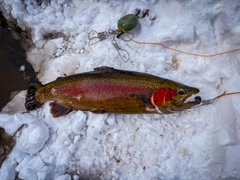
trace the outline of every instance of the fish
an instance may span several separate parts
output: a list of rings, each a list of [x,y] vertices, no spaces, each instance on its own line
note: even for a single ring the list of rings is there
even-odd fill
[[[163,114],[167,114],[177,112],[188,109],[201,103],[201,96],[196,96],[192,101],[187,101],[188,98],[199,92],[198,88],[188,86],[174,81],[149,74],[138,72],[115,69],[111,67],[104,66],[95,68],[93,71],[72,75],[64,77],[60,77],[53,81],[44,85],[40,84],[31,85],[28,89],[26,95],[25,107],[28,112],[41,107],[45,102],[50,101],[50,112],[53,117],[59,117],[67,114],[74,110],[89,111],[96,114],[109,113],[132,114],[158,113]]]

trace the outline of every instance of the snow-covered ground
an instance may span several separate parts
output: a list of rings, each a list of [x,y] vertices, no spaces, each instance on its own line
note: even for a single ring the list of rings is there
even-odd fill
[[[24,107],[25,95],[26,91],[21,91],[12,101],[8,103],[0,114],[0,125],[10,134],[14,134],[21,125],[26,124],[16,135],[16,145],[0,170],[0,177],[4,180],[14,179],[16,175],[21,179],[55,179],[59,180],[78,179],[226,179],[240,179],[240,96],[236,95],[223,97],[212,104],[169,115],[149,115],[93,114],[89,112],[76,111],[59,118],[53,118],[49,111],[49,103],[45,103],[42,107],[27,114]],[[195,57],[174,52],[157,45],[140,45],[133,42],[126,42],[120,39],[116,39],[119,46],[128,51],[130,59],[125,62],[120,58],[112,43],[112,36],[92,46],[88,45],[88,34],[92,29],[99,32],[117,28],[117,21],[126,14],[135,13],[137,8],[142,10],[149,9],[149,15],[139,21],[139,25],[132,31],[135,40],[144,41],[162,42],[171,47],[194,53],[208,54],[222,52],[240,47],[240,0],[203,0],[199,1],[191,0],[152,0],[148,1],[142,0],[123,1],[111,0],[96,1],[90,0],[56,0],[48,1],[24,0],[0,0],[0,6],[6,18],[13,17],[21,28],[30,30],[34,43],[27,53],[27,58],[38,73],[38,78],[43,84],[52,81],[61,76],[90,71],[99,66],[110,66],[115,68],[149,73],[180,82],[200,89],[199,95],[204,99],[211,99],[224,92],[240,91],[240,65],[239,52],[209,58]]]

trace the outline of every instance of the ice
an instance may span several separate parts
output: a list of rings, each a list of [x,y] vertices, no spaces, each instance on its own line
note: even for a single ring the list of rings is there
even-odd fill
[[[28,130],[23,131],[23,133],[18,140],[18,143],[17,148],[19,148],[19,150],[30,154],[34,154],[41,150],[47,140],[48,140],[49,136],[49,131],[47,127],[43,122],[39,121],[36,121],[29,123],[27,128],[26,129]],[[25,138],[26,136],[27,138],[27,139]]]

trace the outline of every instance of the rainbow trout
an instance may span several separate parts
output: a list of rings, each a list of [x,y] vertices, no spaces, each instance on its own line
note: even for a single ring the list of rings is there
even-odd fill
[[[189,97],[199,92],[198,88],[191,87],[166,79],[158,77],[153,75],[136,72],[119,70],[108,67],[101,67],[93,69],[94,71],[58,78],[54,81],[44,85],[37,84],[37,85],[29,87],[26,96],[25,108],[29,111],[33,110],[41,106],[45,101],[54,101],[50,103],[52,117],[59,117],[65,115],[74,110],[90,111],[94,113],[103,113],[107,112],[112,113],[126,113],[130,114],[143,113],[171,113],[188,109],[201,103],[201,98],[197,95],[193,101],[186,101]]]

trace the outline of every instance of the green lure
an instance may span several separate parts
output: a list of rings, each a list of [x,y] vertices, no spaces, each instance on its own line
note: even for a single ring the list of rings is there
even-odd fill
[[[118,28],[121,28],[125,30],[126,31],[130,31],[132,30],[137,26],[138,22],[138,17],[136,15],[132,14],[130,14],[123,16],[120,20],[119,18],[118,24]]]

